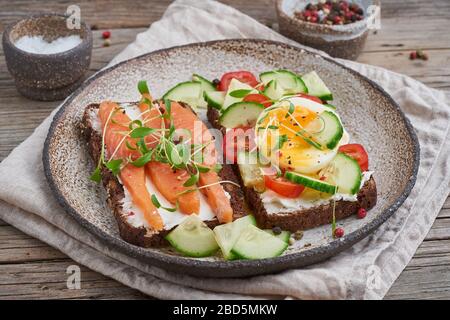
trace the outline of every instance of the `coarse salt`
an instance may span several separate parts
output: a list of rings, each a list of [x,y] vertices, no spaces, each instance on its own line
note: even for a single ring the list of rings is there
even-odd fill
[[[20,49],[27,52],[31,53],[42,54],[52,54],[67,51],[79,45],[83,41],[79,35],[73,35],[62,37],[56,39],[51,42],[44,40],[43,36],[39,35],[40,36],[24,36],[20,38],[15,42],[15,46]]]

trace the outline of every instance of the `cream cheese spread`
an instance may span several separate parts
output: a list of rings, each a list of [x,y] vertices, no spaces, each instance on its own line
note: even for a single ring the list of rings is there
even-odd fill
[[[300,209],[306,209],[329,203],[331,200],[357,201],[357,194],[354,195],[337,193],[333,195],[330,195],[314,191],[309,192],[307,191],[303,192],[298,198],[288,198],[280,195],[269,189],[259,195],[260,196],[266,210],[270,214],[276,214],[281,212],[285,213],[299,210]],[[373,171],[367,171],[363,173],[360,188],[369,180],[373,173]]]

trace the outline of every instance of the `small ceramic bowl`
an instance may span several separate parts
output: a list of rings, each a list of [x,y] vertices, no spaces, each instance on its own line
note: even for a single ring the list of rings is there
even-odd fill
[[[368,13],[368,7],[372,5],[380,6],[379,0],[364,0],[354,1],[362,7],[365,14],[364,19],[356,22],[344,25],[332,25],[312,23],[298,19],[294,17],[294,12],[303,10],[308,3],[317,3],[317,0],[276,0],[276,7],[280,33],[300,43],[326,52],[334,57],[355,60],[363,49],[369,31],[368,26],[368,21],[374,20],[375,11]]]
[[[82,21],[79,29],[68,29],[66,22],[66,16],[57,14],[47,14],[32,15],[10,25],[4,30],[2,42],[7,66],[10,73],[14,79],[19,93],[31,99],[48,101],[64,99],[83,82],[85,73],[89,68],[93,44],[91,29]],[[31,53],[20,49],[14,44],[18,39],[27,36],[43,36],[44,40],[50,42],[60,37],[75,35],[79,35],[82,41],[72,49],[57,53],[47,54]]]

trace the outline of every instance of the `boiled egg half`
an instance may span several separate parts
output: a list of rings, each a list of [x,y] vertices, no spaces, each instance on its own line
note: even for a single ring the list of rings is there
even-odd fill
[[[273,164],[283,169],[306,174],[314,174],[328,165],[337,153],[339,146],[348,143],[349,137],[334,109],[308,99],[300,97],[289,97],[281,100],[272,106],[264,110],[259,117],[255,127],[257,144],[261,154]]]

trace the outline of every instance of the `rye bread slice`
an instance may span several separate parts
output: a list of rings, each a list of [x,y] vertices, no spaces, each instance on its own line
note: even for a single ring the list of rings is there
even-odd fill
[[[372,208],[376,205],[377,197],[377,192],[375,180],[371,177],[363,186],[357,196],[358,201],[336,201],[334,205],[333,202],[306,209],[300,209],[295,211],[283,212],[272,214],[268,213],[259,194],[252,188],[248,188],[243,185],[238,166],[233,164],[235,173],[239,177],[248,205],[253,211],[255,217],[260,228],[271,228],[276,227],[293,232],[313,228],[322,225],[332,223],[333,207],[334,206],[336,220],[348,217],[354,214],[361,208],[368,210]],[[226,128],[222,127],[219,122],[219,114],[218,110],[212,107],[208,106],[207,117],[212,126],[225,134]]]
[[[159,232],[142,227],[135,227],[128,222],[126,217],[128,213],[123,211],[123,202],[125,197],[124,188],[117,178],[107,168],[103,167],[101,171],[102,175],[102,183],[107,192],[107,203],[113,212],[118,225],[119,232],[122,239],[132,244],[143,247],[155,247],[168,245],[168,242],[163,238],[171,230],[163,230]],[[102,137],[97,124],[97,120],[93,118],[98,112],[99,104],[90,104],[85,109],[80,127],[82,135],[87,143],[88,151],[94,162],[97,163],[101,153]],[[234,214],[234,220],[247,214],[244,208],[244,196],[241,189],[231,184],[224,184],[223,187],[231,196],[230,201]],[[239,184],[239,179],[230,165],[224,165],[219,174],[222,180],[228,180]],[[220,223],[216,218],[205,222],[211,229]],[[185,103],[183,107],[190,108]]]

